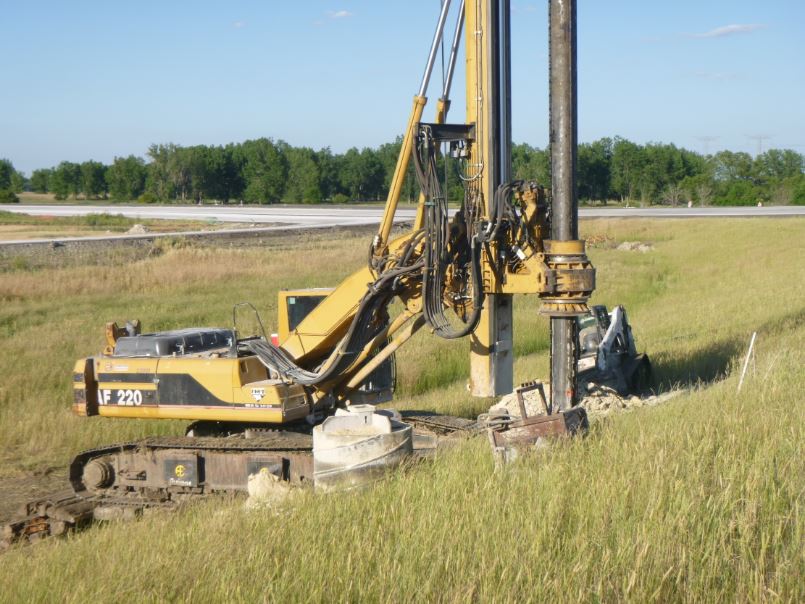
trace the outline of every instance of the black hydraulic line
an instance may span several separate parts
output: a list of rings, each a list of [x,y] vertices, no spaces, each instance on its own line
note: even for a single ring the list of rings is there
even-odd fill
[[[470,249],[471,282],[473,290],[473,309],[468,319],[463,321],[462,327],[455,328],[446,316],[444,299],[449,231],[447,220],[447,205],[438,180],[435,157],[436,144],[426,127],[421,133],[420,145],[413,153],[415,171],[426,200],[424,260],[425,264],[422,279],[423,314],[428,324],[437,336],[447,339],[453,339],[463,337],[474,331],[479,321],[484,297],[481,280],[480,255],[480,242],[477,235],[471,236],[468,242]],[[421,157],[424,152],[425,158]]]
[[[419,260],[409,265],[394,267],[383,272],[370,287],[360,302],[346,334],[325,361],[316,370],[310,370],[300,367],[283,349],[271,345],[263,340],[248,340],[241,344],[256,356],[265,366],[277,372],[284,378],[299,384],[309,386],[325,382],[341,374],[354,363],[367,343],[383,329],[382,322],[378,320],[395,296],[394,286],[398,278],[404,275],[417,275],[423,266],[423,262]]]

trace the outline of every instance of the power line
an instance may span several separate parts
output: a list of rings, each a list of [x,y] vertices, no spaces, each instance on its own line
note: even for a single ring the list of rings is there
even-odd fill
[[[695,138],[702,142],[704,150],[704,155],[709,155],[709,143],[716,141],[721,137],[715,136],[699,136]]]
[[[773,138],[771,135],[763,134],[756,134],[754,135],[745,135],[750,139],[756,141],[757,145],[757,151],[756,155],[761,155],[763,151],[763,141]]]

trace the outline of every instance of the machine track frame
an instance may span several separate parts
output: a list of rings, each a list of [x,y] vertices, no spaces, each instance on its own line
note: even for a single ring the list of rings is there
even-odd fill
[[[165,436],[112,444],[86,450],[76,455],[70,464],[68,477],[72,489],[62,489],[30,501],[0,530],[0,551],[19,541],[32,543],[51,536],[61,536],[89,525],[94,521],[129,520],[157,510],[176,510],[183,504],[217,495],[245,496],[248,492],[249,475],[268,472],[280,481],[300,487],[313,486],[313,462],[312,435],[309,430],[253,430],[246,428],[241,434],[214,436]],[[447,436],[479,434],[477,422],[458,417],[416,412],[403,420],[418,429],[425,429],[428,433],[415,435],[416,458],[428,457]],[[107,463],[112,475],[105,475],[92,464]],[[176,472],[179,465],[185,466],[179,477]]]

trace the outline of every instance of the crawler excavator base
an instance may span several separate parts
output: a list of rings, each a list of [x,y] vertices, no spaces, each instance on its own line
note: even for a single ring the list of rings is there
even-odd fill
[[[216,495],[247,496],[250,476],[269,474],[276,480],[298,488],[311,488],[314,484],[314,461],[312,428],[299,426],[297,431],[252,427],[237,434],[196,437],[155,437],[133,442],[115,444],[85,451],[77,455],[70,464],[69,478],[72,489],[61,490],[28,502],[0,531],[0,551],[18,542],[35,542],[50,536],[60,536],[87,526],[96,521],[132,519],[156,510],[176,510],[181,504]],[[426,414],[401,425],[410,433],[410,459],[430,458],[438,448],[450,442],[453,435],[475,433],[475,423],[459,418]],[[365,464],[359,464],[359,477],[376,479],[379,472]],[[349,474],[350,463],[341,463],[340,479]],[[348,480],[325,481],[330,488],[337,482],[355,484],[354,475]],[[384,468],[395,465],[408,455],[395,459],[392,454]]]

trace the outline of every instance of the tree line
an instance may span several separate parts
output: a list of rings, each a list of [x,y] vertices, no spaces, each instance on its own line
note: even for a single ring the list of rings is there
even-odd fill
[[[710,155],[703,155],[671,144],[653,143],[642,145],[617,137],[579,144],[577,159],[577,187],[580,200],[589,203],[606,203],[611,200],[649,204],[676,205],[689,202],[700,205],[754,205],[759,202],[783,205],[791,203],[805,205],[805,156],[794,151],[773,149],[754,157],[744,152],[721,151]],[[541,182],[550,183],[550,149],[538,149],[525,145],[514,145],[512,155],[513,172],[516,178],[535,178]]]
[[[334,154],[328,147],[317,151],[306,147],[293,147],[284,142],[262,138],[224,146],[181,146],[173,144],[154,144],[147,151],[148,161],[136,156],[116,157],[110,166],[91,160],[80,163],[65,161],[52,168],[36,169],[27,180],[6,160],[2,160],[15,180],[4,187],[16,193],[25,190],[41,193],[53,193],[57,199],[77,198],[153,202],[243,201],[249,203],[318,203],[323,201],[346,202],[352,200],[373,200],[385,195],[400,147],[400,141],[371,149],[351,149],[342,154]],[[412,177],[406,194],[415,195]],[[5,183],[0,175],[0,188]]]
[[[151,202],[198,202],[295,203],[343,202],[384,198],[389,187],[402,139],[373,148],[352,148],[339,155],[326,148],[294,147],[282,141],[263,138],[223,146],[156,144],[149,147],[146,160],[136,156],[116,157],[110,166],[93,160],[77,163],[65,161],[52,168],[34,170],[28,179],[14,168],[9,160],[0,160],[0,201],[24,190],[54,194],[57,199],[77,198]],[[653,143],[641,145],[616,136],[578,145],[578,198],[589,203],[617,200],[645,204],[753,205],[759,202],[805,204],[805,158],[795,151],[772,149],[753,158],[749,153],[725,151],[706,156],[671,144]],[[518,143],[512,149],[512,177],[532,179],[550,185],[550,151]],[[444,172],[449,198],[461,199],[462,189],[458,163],[440,158],[439,169]],[[403,188],[403,196],[412,201],[419,193],[411,165]]]

